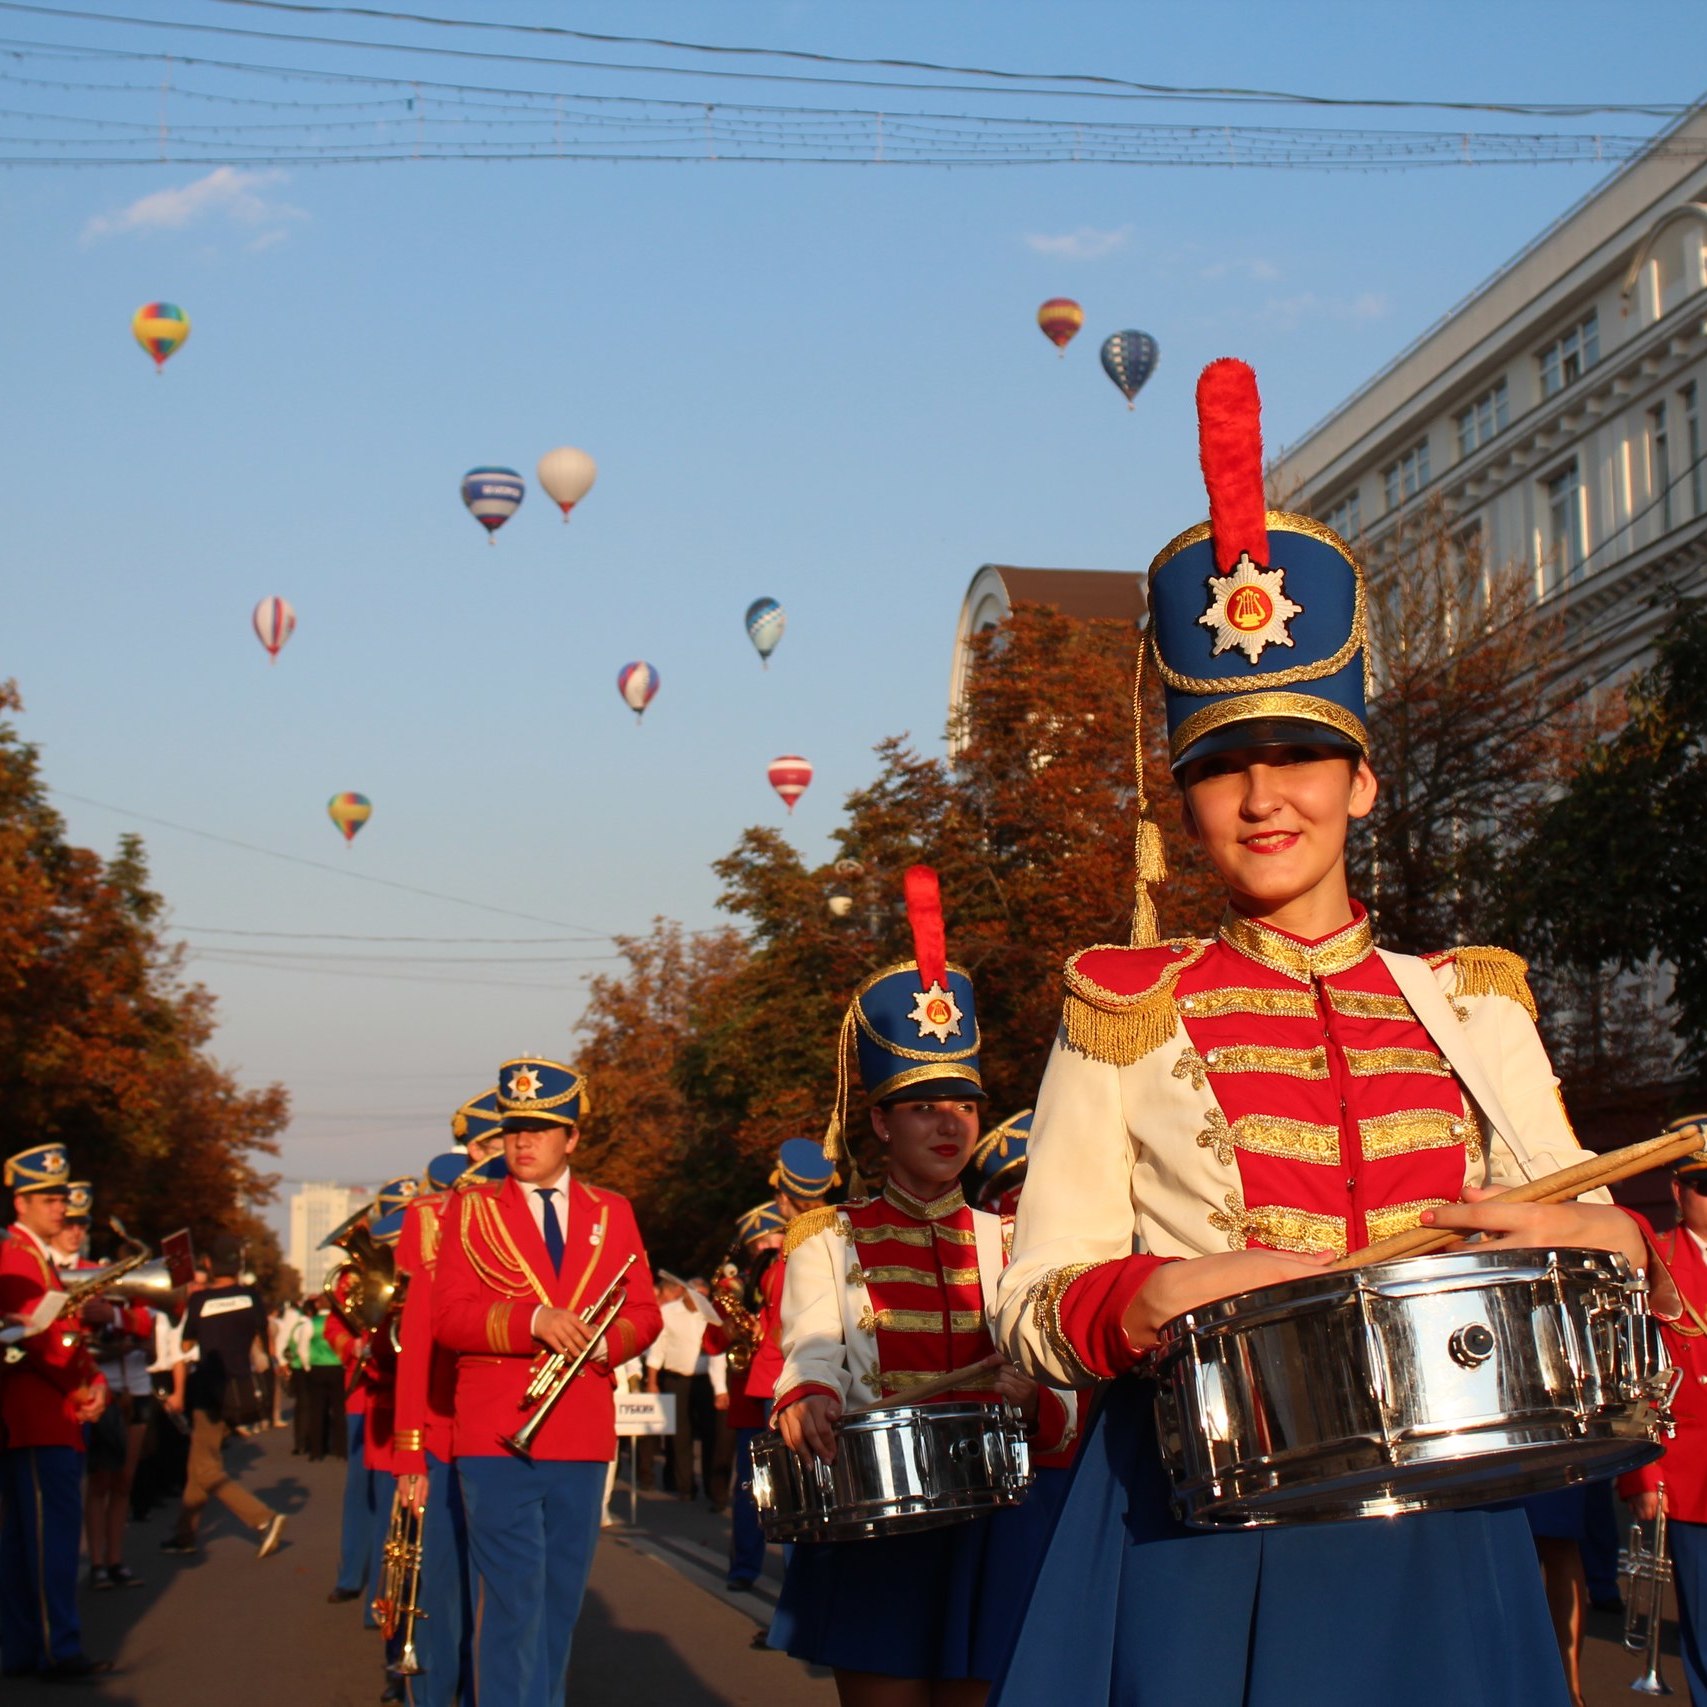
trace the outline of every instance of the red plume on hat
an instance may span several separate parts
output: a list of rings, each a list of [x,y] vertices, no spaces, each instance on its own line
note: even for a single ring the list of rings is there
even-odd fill
[[[914,943],[914,957],[919,970],[921,985],[928,992],[934,985],[947,989],[946,936],[938,876],[929,866],[917,865],[906,870],[904,881],[905,900]]]
[[[1200,375],[1196,390],[1200,443],[1200,459],[1208,495],[1214,558],[1218,571],[1227,574],[1246,552],[1257,566],[1269,567],[1259,396],[1254,372],[1248,364],[1235,358],[1221,358],[1208,365]]]

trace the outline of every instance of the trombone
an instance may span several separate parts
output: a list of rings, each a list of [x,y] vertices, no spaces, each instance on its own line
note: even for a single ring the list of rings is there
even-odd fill
[[[500,1445],[517,1457],[531,1460],[533,1439],[581,1370],[599,1348],[604,1337],[626,1303],[626,1290],[622,1283],[637,1257],[631,1253],[598,1299],[581,1312],[580,1320],[589,1330],[588,1341],[578,1353],[553,1352],[541,1360],[532,1373],[520,1403],[522,1409],[533,1407],[533,1413],[513,1435],[500,1437]]]
[[[1619,1571],[1628,1580],[1623,1645],[1629,1652],[1645,1654],[1645,1671],[1629,1686],[1633,1692],[1649,1695],[1669,1695],[1674,1693],[1659,1671],[1664,1594],[1675,1573],[1667,1549],[1667,1520],[1664,1483],[1658,1487],[1658,1506],[1652,1546],[1648,1547],[1640,1521],[1631,1524],[1627,1546],[1620,1556]]]
[[[398,1657],[387,1669],[399,1676],[417,1676],[423,1671],[414,1642],[415,1622],[429,1616],[419,1605],[424,1535],[424,1514],[413,1507],[398,1490],[382,1551],[382,1572],[379,1592],[370,1607],[387,1644],[402,1630],[402,1642]]]

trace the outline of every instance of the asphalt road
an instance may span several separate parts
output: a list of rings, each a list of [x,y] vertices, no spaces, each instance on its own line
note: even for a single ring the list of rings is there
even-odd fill
[[[184,1560],[157,1552],[174,1516],[166,1509],[127,1531],[127,1559],[144,1581],[139,1589],[82,1594],[86,1648],[91,1654],[117,1660],[114,1674],[69,1693],[77,1699],[126,1707],[361,1707],[378,1701],[383,1682],[379,1637],[361,1628],[359,1603],[325,1604],[335,1571],[343,1465],[292,1458],[288,1431],[277,1430],[227,1449],[230,1465],[259,1497],[291,1514],[282,1550],[269,1560],[256,1561],[253,1541],[218,1505],[209,1509],[202,1557]],[[733,1593],[723,1589],[727,1520],[696,1504],[647,1493],[631,1525],[625,1488],[614,1502],[619,1523],[602,1538],[575,1642],[570,1700],[667,1707],[833,1707],[833,1682],[782,1655],[752,1649],[753,1635],[767,1624],[780,1582],[781,1558],[776,1548],[756,1593]],[[1622,1707],[1641,1662],[1621,1648],[1619,1619],[1591,1613],[1583,1661],[1586,1707]],[[5,1707],[65,1700],[67,1688],[7,1681]],[[1687,1700],[1674,1627],[1667,1624],[1664,1669],[1678,1701]],[[1070,1687],[1065,1686],[1056,1707],[1071,1707]]]

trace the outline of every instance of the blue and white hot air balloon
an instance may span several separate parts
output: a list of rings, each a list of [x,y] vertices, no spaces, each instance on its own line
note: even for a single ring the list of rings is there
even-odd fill
[[[1109,336],[1101,346],[1101,362],[1109,378],[1126,397],[1129,409],[1133,408],[1135,397],[1155,368],[1158,357],[1158,345],[1149,334],[1135,330],[1123,330]]]
[[[782,637],[786,626],[786,613],[778,601],[769,597],[762,597],[750,603],[745,615],[745,624],[748,635],[759,655],[764,666],[768,669],[768,659]]]
[[[525,481],[514,469],[496,466],[482,466],[469,470],[462,479],[461,494],[464,504],[487,531],[490,543],[495,543],[494,534],[519,508],[525,494]]]

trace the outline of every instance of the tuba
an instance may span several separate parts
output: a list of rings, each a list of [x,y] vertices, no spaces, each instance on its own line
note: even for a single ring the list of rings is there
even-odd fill
[[[374,1239],[365,1224],[358,1220],[339,1229],[329,1240],[346,1253],[346,1258],[326,1278],[324,1289],[331,1307],[354,1336],[361,1340],[384,1325],[400,1295],[394,1250]],[[340,1297],[339,1280],[347,1281]]]
[[[84,1337],[82,1328],[71,1319],[83,1305],[97,1298],[145,1304],[164,1311],[178,1290],[187,1285],[193,1274],[193,1254],[188,1230],[180,1230],[163,1241],[161,1256],[156,1259],[147,1245],[130,1237],[116,1217],[109,1223],[124,1242],[133,1248],[126,1256],[93,1269],[69,1272],[76,1277],[64,1283],[58,1330],[68,1347]],[[20,1343],[27,1335],[22,1323],[8,1323],[0,1332],[5,1362],[17,1362],[24,1356]]]
[[[1662,1613],[1666,1589],[1673,1579],[1673,1566],[1667,1550],[1667,1521],[1663,1483],[1658,1488],[1659,1500],[1652,1545],[1648,1547],[1640,1521],[1631,1523],[1627,1545],[1619,1559],[1619,1575],[1627,1579],[1624,1645],[1627,1650],[1645,1655],[1644,1672],[1629,1686],[1633,1692],[1649,1695],[1669,1695],[1673,1693],[1660,1671]]]

